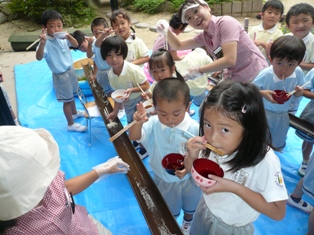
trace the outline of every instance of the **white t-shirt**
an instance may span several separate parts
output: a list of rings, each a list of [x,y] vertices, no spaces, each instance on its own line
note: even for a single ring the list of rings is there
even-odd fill
[[[233,158],[236,153],[229,156],[226,155],[221,157],[212,152],[210,155],[209,159],[218,162],[224,171],[224,178],[234,181],[262,195],[267,202],[279,201],[288,199],[287,191],[284,183],[279,160],[272,149],[270,149],[263,160],[253,167],[243,168],[235,173],[226,171],[230,169],[230,165],[226,162]],[[223,193],[215,193],[208,195],[203,194],[204,199],[211,212],[227,224],[237,226],[243,226],[256,220],[260,214],[260,213],[247,204],[242,198],[232,193],[225,192]]]

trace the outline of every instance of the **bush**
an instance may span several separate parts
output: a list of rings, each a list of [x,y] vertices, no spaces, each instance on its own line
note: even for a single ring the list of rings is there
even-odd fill
[[[124,3],[124,5],[129,5],[134,4],[135,9],[146,13],[154,14],[159,12],[161,4],[165,2],[166,0],[125,0]],[[179,9],[182,3],[184,3],[185,0],[168,0],[169,1],[170,9],[168,9],[168,11],[173,12],[177,12]],[[213,4],[225,2],[230,2],[234,0],[206,0],[206,1],[210,6]]]
[[[12,12],[19,15],[21,18],[34,20],[34,21],[41,24],[41,18],[42,12],[48,9],[52,9],[56,10],[61,13],[64,21],[64,26],[72,26],[73,24],[82,23],[82,19],[84,21],[90,22],[95,15],[93,10],[89,7],[87,2],[84,0],[25,0],[12,0],[9,6]]]
[[[153,14],[159,12],[160,10],[160,6],[166,1],[164,0],[135,0],[134,3],[134,5],[135,9],[145,13]]]

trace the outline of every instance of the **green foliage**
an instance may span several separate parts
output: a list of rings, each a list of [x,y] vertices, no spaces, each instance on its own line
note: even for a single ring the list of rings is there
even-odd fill
[[[134,5],[135,9],[145,13],[153,14],[159,12],[160,10],[160,6],[166,1],[164,0],[135,0],[134,3]]]
[[[170,3],[171,10],[174,12],[178,12],[179,9],[182,3],[184,3],[185,0],[170,0],[169,5]]]
[[[82,20],[89,22],[95,15],[92,9],[87,4],[86,0],[12,0],[9,6],[13,13],[18,14],[21,18],[30,19],[35,21],[41,24],[41,16],[43,11],[47,9],[52,9],[56,10],[61,13],[64,21],[64,26],[68,27],[78,23],[82,23]]]
[[[169,0],[170,5],[171,9],[170,10],[174,11],[172,12],[177,12],[179,9],[182,3],[184,3],[185,0]],[[217,4],[225,2],[231,2],[234,0],[206,0],[206,1],[209,5],[210,6],[214,5],[212,4]]]

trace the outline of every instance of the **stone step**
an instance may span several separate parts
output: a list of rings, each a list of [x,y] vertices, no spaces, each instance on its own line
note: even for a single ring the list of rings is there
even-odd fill
[[[26,48],[33,43],[33,42],[37,40],[41,32],[41,29],[31,32],[18,33],[14,33],[9,37],[8,41],[10,42],[11,46],[14,51],[26,51]],[[66,31],[70,33],[74,32],[76,30],[80,30],[84,32],[87,36],[92,36],[92,34],[90,28],[70,28],[68,29],[64,29],[64,31]],[[31,47],[28,51],[35,51],[38,44],[37,42],[36,44]]]

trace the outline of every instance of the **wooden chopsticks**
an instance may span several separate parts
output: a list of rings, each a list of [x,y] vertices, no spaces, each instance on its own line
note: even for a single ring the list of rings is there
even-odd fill
[[[120,136],[126,131],[133,126],[133,125],[137,123],[137,121],[135,120],[122,129],[109,139],[110,142],[112,142]],[[141,115],[141,118],[145,116],[147,114],[145,113]]]
[[[293,95],[296,91],[297,90],[295,90],[294,90],[290,92],[286,95],[289,96]],[[312,81],[309,81],[307,82],[300,87],[302,88],[311,82]]]
[[[207,143],[205,146],[207,146],[205,147],[213,151],[222,156],[225,155],[222,151],[214,147]]]
[[[205,146],[207,146],[205,147],[213,151],[222,156],[225,155],[222,151],[214,147],[207,143]],[[195,137],[194,136],[194,135],[188,132],[183,130],[182,134],[186,137],[189,138]]]
[[[26,52],[28,50],[34,45],[40,41],[40,38],[37,39],[31,44],[26,48]]]
[[[139,84],[138,82],[137,85],[143,94],[146,94],[144,90],[143,90]]]

